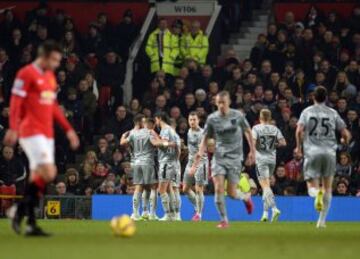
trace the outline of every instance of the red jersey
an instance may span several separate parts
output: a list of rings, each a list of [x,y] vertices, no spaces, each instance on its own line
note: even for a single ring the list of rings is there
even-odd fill
[[[44,135],[48,138],[54,138],[54,119],[66,132],[72,129],[71,125],[65,117],[57,102],[56,97],[57,85],[55,76],[52,71],[43,71],[33,63],[22,67],[17,74],[13,85],[10,106],[10,119],[9,124],[10,129],[18,132],[20,138],[33,136],[34,135]]]

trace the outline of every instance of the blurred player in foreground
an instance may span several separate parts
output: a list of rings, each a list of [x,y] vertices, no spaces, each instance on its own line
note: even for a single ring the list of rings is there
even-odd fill
[[[229,225],[226,208],[225,199],[225,178],[227,181],[227,194],[232,198],[244,201],[248,213],[251,214],[253,210],[253,205],[250,192],[245,193],[237,188],[240,178],[240,173],[242,168],[243,154],[243,134],[244,134],[250,149],[247,164],[253,164],[255,157],[255,149],[251,129],[245,117],[240,111],[230,108],[230,97],[228,91],[221,91],[216,97],[216,103],[218,110],[210,115],[207,119],[204,131],[204,135],[190,173],[194,175],[198,168],[205,152],[208,138],[215,138],[216,142],[216,149],[212,161],[212,173],[214,181],[215,193],[215,205],[221,217],[221,222],[216,226],[219,228],[227,228]]]
[[[351,137],[351,133],[346,129],[346,125],[336,110],[326,106],[325,102],[327,97],[327,92],[326,88],[320,86],[315,89],[315,104],[307,108],[301,113],[296,132],[296,147],[295,152],[300,156],[304,151],[304,177],[307,182],[309,196],[316,198],[314,204],[316,210],[320,213],[317,223],[317,228],[322,228],[326,227],[326,217],[331,204],[333,178],[335,174],[336,162],[336,154],[337,144],[336,131],[340,132],[344,144],[349,144]],[[320,182],[323,185],[320,187]]]
[[[147,128],[144,128],[143,121],[145,115],[139,114],[134,117],[134,128],[129,132],[123,134],[120,141],[120,145],[130,145],[133,155],[132,167],[133,173],[133,182],[135,186],[135,190],[133,196],[133,212],[131,216],[132,220],[139,221],[141,218],[139,212],[141,197],[143,191],[145,187],[150,186],[153,191],[157,186],[157,181],[155,173],[155,158],[156,146],[161,144],[157,138],[156,134]],[[151,192],[149,200],[150,206],[150,211],[149,220],[156,220],[156,201],[155,192]]]
[[[15,145],[18,140],[26,155],[29,160],[31,173],[29,181],[25,191],[24,198],[16,205],[9,210],[8,215],[12,221],[12,228],[17,234],[21,234],[21,223],[24,217],[28,216],[25,234],[31,236],[44,236],[48,235],[36,224],[34,209],[38,204],[40,196],[44,194],[46,184],[52,182],[55,178],[57,174],[54,158],[54,121],[60,125],[65,132],[72,149],[77,149],[79,145],[79,140],[74,130],[65,117],[56,99],[57,86],[56,79],[54,72],[59,66],[62,59],[62,51],[60,46],[52,41],[48,41],[38,48],[38,56],[34,62],[21,68],[17,73],[12,90],[12,95],[10,105],[10,114],[9,129],[4,138],[5,145]]]
[[[255,148],[256,146],[255,167],[257,176],[262,189],[263,209],[263,214],[261,219],[262,223],[268,221],[270,207],[272,211],[272,215],[271,222],[277,221],[280,215],[280,210],[276,207],[275,198],[270,186],[270,178],[273,174],[276,166],[276,148],[286,146],[286,141],[281,132],[275,125],[271,125],[272,116],[270,110],[266,109],[262,109],[260,112],[260,124],[253,126],[252,132]]]
[[[184,193],[186,193],[190,201],[193,205],[195,209],[195,214],[192,219],[194,221],[201,221],[203,208],[204,204],[204,187],[207,183],[208,171],[208,163],[206,153],[202,158],[197,170],[194,175],[190,175],[190,170],[192,166],[195,156],[199,150],[199,146],[203,137],[203,129],[199,125],[199,120],[198,116],[196,112],[191,112],[188,118],[189,128],[187,136],[188,156],[188,162],[185,170],[183,182],[184,182],[183,189]],[[195,183],[195,193],[192,189],[192,187]]]

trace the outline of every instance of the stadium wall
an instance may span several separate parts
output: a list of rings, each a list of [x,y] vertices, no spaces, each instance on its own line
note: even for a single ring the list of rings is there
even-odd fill
[[[132,196],[128,195],[94,195],[92,199],[92,219],[97,220],[110,220],[114,215],[128,214],[130,215],[132,211]],[[313,199],[309,197],[276,197],[277,204],[282,213],[280,221],[315,221],[317,218],[317,214],[314,209],[313,204]],[[334,197],[332,201],[332,206],[329,213],[328,221],[360,221],[360,198],[352,197]],[[253,215],[247,215],[243,203],[235,200],[227,199],[227,207],[230,220],[237,221],[258,221],[262,213],[262,201],[260,196],[253,197],[255,208]],[[203,220],[212,221],[218,220],[218,215],[213,200],[213,196],[206,196],[203,216]],[[193,215],[193,208],[186,196],[182,196],[182,207],[181,212],[183,220],[189,221]],[[157,215],[162,216],[163,214],[160,201],[159,199]]]

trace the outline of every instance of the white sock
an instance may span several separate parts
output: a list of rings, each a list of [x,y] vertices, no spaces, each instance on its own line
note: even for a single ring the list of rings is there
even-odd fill
[[[141,193],[135,191],[133,195],[133,214],[137,216],[138,214],[139,216],[139,209],[140,205]]]
[[[193,190],[190,189],[187,194],[187,196],[189,200],[192,204],[193,205],[196,212],[198,212],[197,204],[196,195]]]
[[[272,188],[265,188],[264,192],[265,194],[265,198],[267,202],[268,206],[268,208],[277,209],[276,207],[275,198],[275,197],[271,189]]]
[[[170,211],[171,213],[175,213],[176,211],[176,200],[175,193],[172,191],[170,191],[169,194]]]
[[[199,213],[201,217],[204,205],[204,194],[201,192],[200,192],[196,194],[197,208],[197,210],[198,208],[197,213]]]
[[[251,193],[249,192],[246,193],[241,191],[237,189],[236,192],[236,196],[232,198],[246,201],[251,197]]]
[[[320,223],[325,224],[327,215],[331,204],[332,197],[332,193],[328,192],[325,192],[323,198],[323,202],[324,206],[322,211],[320,212],[319,217],[319,222],[322,222]]]
[[[310,187],[309,189],[308,187],[308,192],[309,196],[315,198],[317,195],[319,191],[319,189],[314,187]]]
[[[169,195],[166,193],[164,193],[160,195],[163,207],[164,212],[166,213],[164,214],[169,214],[170,212],[170,208]]]
[[[157,201],[156,203],[157,198],[157,194],[156,190],[152,189],[150,193],[149,201],[150,205],[150,215],[156,215],[156,207]]]
[[[226,221],[227,222],[228,220],[226,208],[225,199],[224,194],[219,194],[215,193],[214,200],[215,198],[215,204],[219,214],[222,221]]]
[[[180,212],[182,203],[180,192],[178,188],[175,191],[174,196],[175,194],[175,212],[178,213]]]
[[[143,213],[148,213],[148,205],[149,201],[148,196],[148,192],[147,190],[143,190],[142,195],[142,207]]]

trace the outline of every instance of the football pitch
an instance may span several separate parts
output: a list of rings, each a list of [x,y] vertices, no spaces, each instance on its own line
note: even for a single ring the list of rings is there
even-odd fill
[[[215,228],[216,222],[203,222],[199,223],[187,222],[137,222],[137,233],[131,238],[119,238],[112,235],[108,222],[99,221],[63,220],[40,221],[40,225],[55,235],[49,238],[26,238],[12,233],[7,220],[0,220],[0,258],[5,259],[92,259],[139,258],[147,259],[152,258],[190,259],[195,258],[217,259],[222,258],[259,258],[263,259],[282,258],[292,259],[299,258],[315,258],[319,259],[340,258],[359,258],[360,252],[360,223],[329,223],[326,229],[319,230],[315,228],[313,223],[290,223],[280,222],[276,224],[250,222],[232,222],[230,228],[221,230]]]

